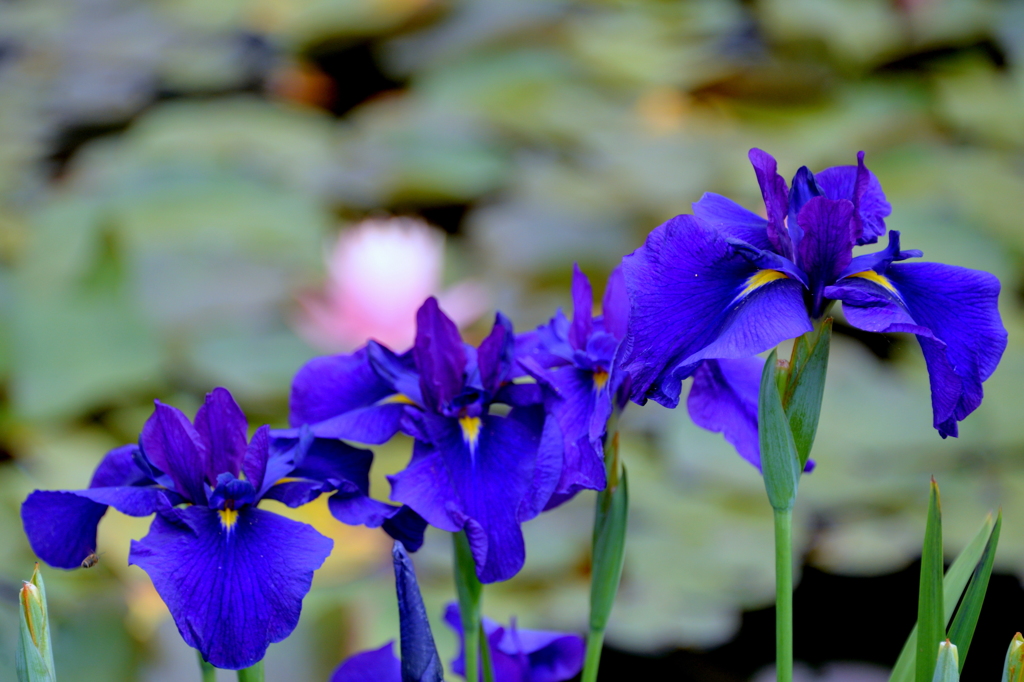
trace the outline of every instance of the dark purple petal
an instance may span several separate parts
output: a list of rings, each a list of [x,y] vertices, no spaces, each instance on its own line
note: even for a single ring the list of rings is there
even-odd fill
[[[382,528],[388,535],[403,545],[408,552],[417,552],[422,546],[427,523],[420,515],[404,504],[398,509],[397,513],[383,522]]]
[[[792,241],[787,229],[785,220],[788,212],[788,192],[785,181],[777,172],[777,164],[773,157],[760,149],[754,148],[749,151],[748,157],[755,171],[767,212],[767,232],[769,241],[777,253],[792,260],[794,253]]]
[[[520,508],[526,498],[531,495],[543,427],[543,410],[538,408],[514,408],[507,417],[485,415],[463,428],[458,419],[426,414],[422,419],[430,442],[418,439],[414,446],[413,458],[406,469],[389,478],[392,484],[391,498],[409,506],[435,527],[452,532],[465,528],[477,562],[478,576],[485,583],[508,579],[520,569],[526,555],[520,525]]]
[[[690,216],[682,214],[653,230],[644,245],[623,259],[622,267],[631,304],[629,332],[624,343],[622,368],[632,377],[631,399],[643,403],[650,397],[669,407],[674,407],[678,401],[681,380],[691,371],[680,365],[684,360],[713,341],[719,330],[722,318],[758,268],[731,247],[719,233]]]
[[[204,474],[207,469],[207,450],[199,434],[181,411],[156,400],[154,414],[145,422],[140,437],[140,444],[147,458],[172,479],[178,492],[194,503],[205,504]]]
[[[936,263],[897,263],[889,267],[884,275],[874,273],[846,278],[833,287],[837,298],[842,298],[847,319],[856,326],[873,331],[906,331],[916,333],[926,360],[931,386],[934,426],[943,437],[958,435],[958,424],[979,406],[983,397],[982,384],[994,371],[1007,344],[1007,335],[998,311],[999,280],[989,273]]]
[[[129,562],[144,569],[168,607],[185,642],[202,653],[204,658],[219,669],[242,669],[262,660],[268,644],[286,639],[298,623],[303,598],[309,590],[313,574],[330,553],[334,543],[309,526],[250,506],[239,511],[233,519],[206,507],[194,506],[159,512],[145,538],[132,542]]]
[[[582,637],[572,634],[517,629],[514,621],[509,629],[488,618],[483,618],[483,629],[490,645],[496,682],[563,682],[577,676],[582,668],[585,652],[585,644]],[[458,634],[460,641],[459,655],[452,661],[452,669],[456,674],[465,675],[464,633],[457,604],[448,604],[443,620]]]
[[[798,248],[799,242],[802,238],[803,232],[797,218],[804,205],[814,197],[824,196],[824,192],[817,183],[813,174],[807,167],[803,166],[797,172],[793,179],[789,194],[788,219],[788,225],[790,234]]]
[[[705,193],[701,199],[692,205],[694,216],[722,233],[726,237],[735,239],[748,243],[760,250],[769,250],[774,247],[768,237],[767,220],[723,196],[712,193]]]
[[[232,474],[225,472],[218,477],[217,484],[209,496],[209,507],[216,509],[223,509],[234,510],[248,504],[254,504],[256,500],[257,490],[249,481],[235,478]]]
[[[363,525],[370,528],[378,528],[388,519],[398,513],[399,507],[372,498],[352,484],[345,481],[328,500],[328,505],[332,515],[341,522],[350,525]]]
[[[270,443],[269,426],[263,425],[257,429],[246,449],[241,466],[246,478],[258,493],[263,490],[265,476],[270,455],[269,448]]]
[[[602,416],[605,425],[611,411],[611,401],[606,383],[599,387],[594,384],[594,372],[568,366],[546,371],[541,379],[557,394],[549,403],[549,410],[559,426],[564,445],[563,463],[555,494],[559,496],[558,503],[584,489],[602,490],[606,483],[606,475],[601,444],[603,429],[593,438],[591,432],[596,411],[598,421]]]
[[[45,491],[34,491],[22,505],[21,515],[25,533],[35,554],[49,565],[58,568],[71,569],[80,567],[85,558],[96,551],[96,535],[98,523],[107,510],[107,505],[99,504],[71,492]]]
[[[864,164],[864,152],[858,152],[858,166],[839,166],[826,169],[816,174],[816,181],[829,199],[848,199],[855,205],[855,217],[857,244],[862,245],[876,242],[879,237],[885,233],[885,219],[891,212],[891,207],[877,178]]]
[[[592,313],[593,303],[593,295],[591,286],[588,277],[579,269],[578,264],[574,263],[571,290],[574,310],[572,322],[569,331],[569,342],[573,348],[579,350],[584,349],[593,327]]]
[[[401,663],[394,653],[392,640],[379,649],[357,653],[346,660],[335,670],[329,682],[403,682],[402,677]]]
[[[441,311],[435,298],[430,296],[417,312],[417,333],[413,353],[420,376],[421,395],[426,406],[434,410],[448,404],[463,388],[467,357],[456,325]]]
[[[491,332],[480,344],[477,354],[477,363],[482,387],[493,395],[510,376],[514,358],[515,336],[511,322],[500,311],[496,316],[495,322]]]
[[[517,416],[532,432],[541,429],[541,436],[537,451],[532,480],[527,493],[520,504],[517,516],[520,522],[528,521],[550,508],[549,501],[554,496],[563,468],[563,457],[564,449],[563,438],[556,419],[552,415],[546,414],[541,405],[528,408],[517,408]]]
[[[717,338],[705,347],[684,360],[683,365],[691,365],[701,360],[715,358],[739,359],[751,356],[775,346],[783,340],[794,338],[812,330],[812,326],[805,306],[803,285],[789,278],[774,280],[756,288],[729,308],[721,319]]]
[[[149,481],[147,474],[140,469],[136,462],[138,448],[137,444],[129,444],[114,449],[108,452],[98,466],[94,473],[90,483],[90,488],[130,486]]]
[[[620,265],[610,273],[606,286],[602,306],[602,322],[604,330],[620,341],[626,336],[629,318],[629,299],[625,279]]]
[[[688,411],[694,423],[710,431],[723,433],[726,440],[733,445],[742,457],[760,470],[758,430],[758,398],[763,362],[759,357],[739,359],[705,361],[693,375],[693,383],[687,401]]]
[[[421,404],[419,375],[416,370],[413,354],[411,350],[399,355],[375,341],[371,340],[367,344],[366,349],[370,364],[375,372],[391,386],[393,390],[413,403]]]
[[[316,437],[326,439],[344,439],[367,444],[382,444],[391,439],[400,429],[407,402],[384,402],[380,404],[354,409],[350,411],[311,425],[310,430]],[[293,429],[281,433],[293,436],[298,436],[298,431]],[[394,399],[401,399],[396,394]]]
[[[98,523],[110,505],[123,513],[135,516],[147,516],[160,508],[169,508],[170,504],[163,491],[156,488],[134,487],[100,487],[79,491],[36,491],[30,494],[22,506],[21,513],[24,529],[34,552],[49,565],[59,568],[71,569],[80,567],[85,558],[96,551],[96,535]]]
[[[887,274],[900,293],[914,319],[931,330],[946,345],[943,349],[935,342],[919,336],[928,366],[931,380],[935,426],[942,435],[957,435],[957,425],[980,405],[983,395],[982,384],[994,371],[1007,345],[1007,334],[998,311],[999,280],[989,273],[960,267],[935,263],[899,263],[890,267]]]
[[[892,229],[889,233],[889,241],[887,247],[881,251],[854,257],[841,274],[840,278],[869,270],[873,270],[879,273],[884,273],[890,264],[896,261],[902,261],[911,258],[918,258],[924,255],[920,250],[901,250],[900,243],[900,232]]]
[[[206,395],[204,403],[197,412],[195,419],[195,428],[207,449],[207,463],[206,478],[211,484],[222,473],[227,472],[237,477],[246,451],[248,425],[246,417],[227,389],[218,387]]]
[[[853,246],[856,240],[854,223],[852,219],[854,211],[853,204],[846,200],[833,200],[821,197],[813,197],[804,206],[797,219],[803,235],[797,248],[798,265],[807,273],[812,297],[812,314],[816,317],[820,314],[823,302],[824,288],[832,284],[851,262]]]
[[[315,358],[306,363],[297,373],[293,381],[290,398],[290,424],[295,427],[305,424],[315,424],[373,404],[395,393],[395,389],[375,372],[369,361],[367,348],[363,348],[350,355],[339,355]]]
[[[400,624],[400,631],[402,679],[408,682],[443,682],[443,666],[437,651],[411,559],[400,544],[396,543],[393,548],[393,559]]]

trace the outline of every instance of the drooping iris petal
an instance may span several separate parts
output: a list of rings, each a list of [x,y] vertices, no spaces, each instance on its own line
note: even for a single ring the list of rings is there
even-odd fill
[[[36,555],[51,566],[67,569],[78,568],[87,557],[96,551],[97,526],[110,505],[123,513],[134,516],[146,516],[163,507],[170,508],[170,502],[163,491],[152,487],[98,487],[79,491],[36,491],[30,494],[22,506],[21,515],[25,532]]]
[[[421,415],[425,440],[417,439],[408,468],[388,478],[392,484],[392,498],[409,506],[435,527],[452,532],[466,529],[477,565],[478,577],[485,583],[508,579],[520,569],[526,556],[520,524],[520,506],[531,492],[543,427],[543,417],[536,408],[514,408],[507,417],[485,415],[463,424],[457,419],[428,414]]]
[[[583,665],[585,646],[583,639],[574,634],[517,629],[514,622],[508,629],[488,618],[483,618],[483,628],[490,646],[495,682],[563,682],[578,675]],[[453,671],[461,675],[465,675],[465,646],[460,614],[456,604],[449,604],[446,609],[444,619],[460,638],[460,652],[452,662]]]
[[[864,152],[859,152],[857,166],[839,166],[826,169],[816,174],[814,178],[829,199],[849,199],[855,206],[854,221],[856,225],[858,245],[874,243],[885,233],[885,219],[891,212],[891,207],[877,178],[864,164]]]
[[[393,547],[393,563],[395,575],[397,602],[399,607],[402,678],[411,682],[443,682],[443,665],[438,654],[411,560],[399,543]]]
[[[767,220],[725,197],[714,193],[705,193],[701,199],[692,206],[694,215],[703,222],[716,229],[727,237],[748,243],[760,250],[768,250],[773,248],[767,232]]]
[[[303,597],[309,591],[314,571],[322,565],[334,543],[307,525],[249,506],[231,515],[195,505],[187,508],[160,511],[144,539],[132,542],[129,562],[146,570],[160,596],[167,605],[185,642],[202,653],[204,658],[219,669],[242,669],[262,659],[269,644],[285,639],[297,625]]]
[[[606,286],[602,304],[602,323],[604,330],[620,341],[626,336],[629,318],[629,299],[625,280],[621,266],[615,268],[610,274]]]
[[[430,297],[417,312],[417,333],[413,353],[419,373],[422,396],[427,407],[435,409],[448,404],[461,391],[467,362],[466,352],[456,326],[440,309],[435,298]]]
[[[204,474],[207,470],[208,451],[200,436],[189,420],[180,410],[156,400],[154,413],[144,424],[140,437],[140,444],[147,458],[156,466],[171,477],[177,490],[195,504],[205,504]]]
[[[788,206],[788,191],[785,180],[777,173],[777,163],[773,157],[760,149],[754,148],[749,151],[748,157],[754,169],[764,200],[768,218],[767,231],[769,241],[776,252],[792,261],[794,253],[793,243],[786,225]]]
[[[680,215],[653,230],[644,245],[623,259],[622,267],[632,307],[629,330],[624,349],[623,368],[632,378],[631,399],[643,403],[650,397],[669,408],[678,404],[681,380],[694,368],[681,367],[682,362],[714,340],[722,324],[722,318],[757,270],[746,258],[736,252],[718,232],[690,216]]]
[[[583,349],[591,332],[593,325],[592,315],[593,295],[589,280],[579,268],[578,264],[574,263],[571,290],[573,302],[573,317],[569,332],[568,339],[573,349]]]
[[[237,476],[246,453],[248,423],[244,414],[231,395],[226,389],[218,387],[206,395],[204,403],[197,412],[194,422],[195,428],[206,447],[208,456],[206,475],[209,482],[215,481],[219,474],[227,472]]]
[[[723,433],[726,440],[733,445],[742,457],[760,470],[758,430],[758,399],[763,363],[759,357],[739,359],[705,361],[693,375],[693,382],[687,401],[688,412],[695,424],[710,431]]]
[[[375,372],[369,360],[367,348],[363,348],[352,354],[314,358],[301,368],[293,380],[290,401],[290,423],[295,428],[288,435],[298,437],[297,427],[308,424],[315,435],[325,438],[344,438],[366,443],[376,444],[386,442],[398,431],[404,408],[402,402],[388,402],[396,393],[394,387]]]
[[[850,263],[852,256],[852,249],[856,240],[854,224],[852,220],[854,209],[853,204],[846,200],[833,200],[814,196],[805,205],[796,219],[803,233],[797,248],[798,264],[808,276],[812,296],[811,313],[815,318],[821,314],[825,287],[833,282]]]
[[[358,653],[345,660],[334,672],[329,682],[403,682],[402,677],[401,663],[394,653],[392,640],[379,649]]]
[[[878,331],[913,331],[904,327],[911,321],[929,330],[934,338],[919,332],[918,337],[928,367],[931,386],[934,426],[943,437],[958,435],[958,424],[979,406],[983,397],[982,384],[994,371],[1007,344],[1007,334],[998,312],[999,280],[991,274],[955,266],[933,263],[896,263],[888,268],[884,276],[851,277],[839,282],[834,293],[843,299],[847,317],[853,325],[880,326],[880,307],[894,320],[892,326]],[[903,305],[910,319],[901,318],[890,309],[896,299]],[[855,293],[863,298],[859,300],[850,294],[851,280],[868,279],[869,285],[860,284]],[[870,305],[868,287],[874,287],[877,303]]]

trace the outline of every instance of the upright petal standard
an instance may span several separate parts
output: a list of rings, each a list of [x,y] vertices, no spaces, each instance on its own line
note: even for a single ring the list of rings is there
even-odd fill
[[[280,497],[281,479],[301,465],[302,454],[271,452],[268,426],[261,426],[247,443],[247,420],[227,390],[219,388],[208,394],[193,423],[177,409],[159,402],[145,425],[138,444],[113,449],[99,465],[88,489],[73,491],[34,491],[21,506],[26,535],[38,556],[52,566],[71,569],[83,565],[96,550],[96,528],[108,505],[134,517],[157,513],[146,537],[132,543],[128,562],[144,568],[168,607],[184,640],[217,668],[242,669],[261,661],[269,644],[283,640],[294,630],[314,572],[330,554],[333,542],[309,526],[257,508],[260,499]]]

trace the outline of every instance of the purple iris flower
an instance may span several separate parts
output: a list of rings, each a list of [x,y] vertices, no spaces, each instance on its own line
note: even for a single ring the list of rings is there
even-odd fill
[[[546,418],[541,389],[537,384],[513,383],[514,335],[511,323],[499,313],[492,331],[476,349],[463,342],[454,323],[439,309],[436,299],[430,297],[417,312],[417,337],[411,353],[412,367],[403,358],[372,342],[369,348],[379,375],[388,377],[395,390],[410,400],[402,428],[416,439],[408,468],[390,477],[393,499],[409,506],[434,526],[453,533],[465,529],[481,581],[486,583],[509,579],[522,567],[526,554],[520,524],[540,514],[559,481],[562,461],[561,437],[555,420]]]
[[[631,376],[631,399],[641,403],[650,398],[672,408],[678,403],[682,379],[694,376],[694,387],[688,401],[695,423],[724,433],[747,459],[758,465],[756,429],[757,384],[761,362],[752,356],[812,330],[812,321],[823,317],[835,301],[842,301],[847,321],[868,332],[916,334],[925,356],[931,383],[934,426],[943,437],[957,435],[957,424],[979,406],[983,396],[982,383],[993,373],[1008,340],[996,306],[1000,285],[992,274],[949,265],[904,261],[922,256],[920,251],[900,249],[900,233],[890,230],[888,246],[877,252],[853,257],[854,246],[874,243],[883,234],[890,207],[877,179],[865,166],[860,152],[857,165],[828,168],[815,175],[801,167],[788,189],[771,156],[756,148],[749,152],[765,203],[767,220],[716,194],[707,194],[694,205],[694,215],[679,215],[652,231],[644,245],[625,258],[622,266],[631,303],[630,331],[624,345],[624,366]]]
[[[585,645],[582,637],[572,634],[517,629],[514,618],[508,629],[487,618],[483,618],[483,627],[490,649],[495,682],[561,682],[575,677],[582,668],[585,652]],[[458,634],[461,643],[459,655],[452,663],[453,672],[465,676],[465,641],[459,610],[457,604],[448,604],[445,615],[445,622]]]
[[[443,667],[437,652],[412,562],[400,544],[396,543],[393,554],[400,627],[401,659],[395,657],[392,640],[379,649],[359,653],[347,659],[333,673],[330,682],[443,682]]]
[[[337,463],[354,461],[357,457],[324,458],[322,453],[294,449],[284,452],[272,451],[268,426],[261,426],[247,443],[247,420],[227,390],[219,387],[208,395],[193,424],[181,411],[159,402],[141,432],[139,444],[120,447],[108,453],[95,471],[89,489],[73,491],[34,491],[21,506],[24,528],[34,552],[51,566],[68,569],[79,567],[96,549],[96,527],[109,506],[134,517],[156,514],[147,536],[131,544],[129,562],[146,570],[169,609],[185,642],[198,650],[215,667],[240,670],[261,660],[269,644],[286,639],[298,622],[303,596],[309,591],[313,573],[330,554],[333,542],[309,526],[257,508],[263,498],[296,503],[296,485],[322,490],[355,474]],[[316,495],[308,492],[300,496],[307,501]]]
[[[614,361],[621,342],[626,335],[629,311],[629,303],[621,270],[617,268],[611,273],[604,296],[601,316],[592,317],[592,290],[588,278],[574,265],[572,285],[573,317],[571,323],[560,309],[547,324],[517,339],[521,365],[549,390],[548,409],[558,422],[564,441],[564,462],[559,483],[547,506],[551,508],[569,499],[582,489],[602,490],[607,484],[602,444],[623,377]]]
[[[333,452],[335,458],[352,457],[354,453],[365,453],[368,457],[348,462],[346,466],[360,468],[360,473],[334,485],[337,492],[329,499],[329,509],[334,517],[346,524],[382,528],[393,538],[402,542],[409,551],[416,551],[422,545],[426,522],[407,506],[390,505],[370,498],[368,474],[373,454],[340,444],[339,438],[372,444],[384,443],[398,432],[406,407],[412,400],[394,387],[393,382],[381,377],[374,369],[367,346],[351,354],[319,357],[307,362],[294,377],[290,399],[290,429],[271,431],[275,448],[288,449],[309,447],[328,456]],[[395,358],[395,364],[413,372],[411,353]],[[307,446],[304,439],[314,436],[311,446]]]

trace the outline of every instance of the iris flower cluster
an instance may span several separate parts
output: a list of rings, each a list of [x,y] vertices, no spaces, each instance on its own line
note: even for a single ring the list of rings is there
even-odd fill
[[[693,378],[687,406],[696,424],[723,433],[743,457],[760,468],[757,401],[765,350],[811,331],[840,301],[848,323],[869,332],[916,334],[931,380],[934,426],[942,437],[957,435],[958,423],[975,409],[1007,343],[997,307],[999,283],[992,275],[955,266],[914,261],[922,252],[901,249],[899,232],[890,231],[885,249],[853,255],[885,234],[890,205],[860,153],[857,164],[813,173],[802,167],[788,186],[772,157],[756,148],[749,153],[765,203],[765,218],[719,195],[706,194],[692,209],[658,227],[609,277],[600,315],[594,316],[591,285],[577,266],[572,276],[572,320],[559,310],[546,325],[519,335],[501,312],[479,346],[468,345],[432,297],[417,312],[413,348],[394,350],[372,340],[351,354],[314,358],[296,373],[291,392],[289,429],[250,431],[245,416],[225,388],[212,391],[193,419],[158,401],[137,442],[108,452],[84,491],[34,491],[22,506],[24,526],[34,551],[53,567],[75,569],[96,552],[96,526],[109,506],[132,516],[155,515],[148,536],[132,544],[129,561],[148,572],[186,642],[217,668],[241,669],[260,661],[269,645],[292,633],[314,572],[331,552],[332,542],[311,527],[258,508],[265,498],[296,508],[326,494],[331,514],[342,523],[381,528],[396,540],[396,575],[408,588],[411,565],[403,552],[419,549],[426,525],[465,535],[480,583],[508,580],[522,568],[526,551],[521,525],[584,490],[603,490],[614,475],[605,455],[611,423],[628,401],[678,405],[684,379]],[[483,622],[498,680],[560,680],[577,673],[583,652],[580,639]],[[414,439],[411,461],[390,478],[392,505],[369,496],[370,451],[348,443],[383,444],[400,432]],[[355,679],[363,662],[381,679],[407,679],[389,646],[347,663],[334,679]],[[458,610],[448,610],[447,622],[461,633]]]

